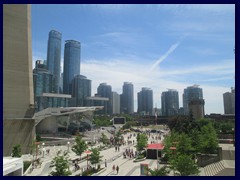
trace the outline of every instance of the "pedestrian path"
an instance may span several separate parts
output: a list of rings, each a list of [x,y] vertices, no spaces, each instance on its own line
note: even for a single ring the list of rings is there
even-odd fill
[[[205,167],[204,166],[205,175],[208,176],[213,176],[217,174],[224,169],[225,169],[224,164],[223,166],[223,161],[221,161],[214,163],[210,164]]]

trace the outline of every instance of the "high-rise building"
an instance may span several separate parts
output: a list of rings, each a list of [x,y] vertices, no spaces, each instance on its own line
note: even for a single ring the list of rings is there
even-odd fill
[[[192,114],[194,119],[197,119],[204,118],[204,106],[205,102],[204,99],[194,99],[190,101],[189,104],[189,110],[190,110]]]
[[[72,84],[72,106],[77,107],[87,106],[86,105],[86,97],[92,96],[91,95],[91,80],[87,79],[88,78],[82,75],[78,75],[74,77]]]
[[[138,113],[146,115],[153,115],[153,91],[149,88],[143,87],[141,91],[139,92],[138,93]]]
[[[178,114],[179,106],[179,100],[178,91],[171,89],[167,90],[169,91],[162,92],[161,98],[162,108],[161,107],[162,111],[162,115],[165,116],[173,116]]]
[[[22,153],[26,154],[30,153],[30,144],[32,144],[35,134],[35,122],[32,118],[34,114],[33,76],[32,71],[32,50],[31,27],[31,5],[23,4],[3,4],[3,69],[3,123],[3,155],[8,156],[11,154],[13,146],[17,144],[21,144]]]
[[[64,55],[64,69],[63,74],[64,72],[63,81],[63,93],[66,94],[72,94],[72,81],[76,75],[80,75],[80,42],[73,40],[67,40],[65,44]]]
[[[231,92],[227,92],[223,94],[224,110],[224,114],[235,114],[235,89],[233,86],[231,89]]]
[[[184,115],[189,115],[189,104],[191,100],[202,99],[203,99],[203,93],[202,88],[199,88],[199,85],[194,85],[189,87],[188,86],[185,90],[184,88],[183,101]]]
[[[33,70],[33,74],[34,92],[34,101],[38,108],[39,106],[39,104],[37,100],[37,97],[41,96],[44,93],[51,93],[54,91],[54,87],[53,74],[51,74],[47,69],[47,67],[44,63],[43,65],[43,61],[39,60],[37,60],[35,64],[35,68]],[[39,110],[37,107],[37,111]]]
[[[123,91],[120,98],[121,108],[120,106],[121,110],[121,113],[130,114],[134,113],[134,88],[132,83],[130,82],[124,82],[123,87]]]
[[[47,54],[47,67],[49,71],[49,72],[53,74],[54,82],[54,93],[59,93],[60,91],[60,71],[61,53],[61,41],[62,35],[60,32],[53,30],[52,29],[49,33],[48,43]]]
[[[116,92],[112,92],[112,104],[113,114],[120,114],[120,95]]]
[[[104,107],[106,110],[107,114],[112,114],[112,88],[111,86],[106,84],[107,83],[102,83],[98,86],[97,91],[97,95],[103,97],[109,98],[109,101],[105,101],[105,103]]]

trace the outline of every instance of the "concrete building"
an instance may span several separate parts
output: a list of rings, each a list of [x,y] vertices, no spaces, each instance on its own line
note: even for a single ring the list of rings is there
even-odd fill
[[[138,112],[139,114],[148,115],[153,115],[153,91],[149,88],[143,87],[141,91],[139,92],[138,93]]]
[[[73,40],[67,40],[66,42],[65,40],[64,57],[64,69],[63,74],[64,72],[63,81],[63,93],[66,94],[72,94],[72,84],[71,84],[75,76],[80,74],[80,53],[81,47],[80,42]]]
[[[192,112],[193,118],[197,119],[204,118],[205,113],[204,112],[204,105],[205,103],[203,99],[194,99],[190,101],[189,104],[189,110]]]
[[[55,93],[59,93],[60,91],[60,72],[61,54],[61,41],[62,35],[60,32],[53,30],[52,29],[49,33],[48,43],[47,54],[47,67],[50,73],[53,74],[54,82],[54,87],[53,92]]]
[[[3,160],[3,176],[22,176],[23,174],[23,160],[24,159],[20,158],[4,157]]]
[[[173,89],[169,89],[168,91],[162,92],[161,98],[162,108],[161,107],[162,111],[162,115],[165,116],[171,116],[178,115],[179,107],[179,100],[178,91],[177,91]]]
[[[112,102],[113,114],[120,114],[120,95],[116,92],[112,92]]]
[[[99,96],[95,95],[96,96],[86,97],[86,100],[87,106],[103,106],[103,109],[96,112],[96,114],[103,115],[107,114],[107,111],[108,107],[106,105],[109,103],[105,103],[109,101],[109,98]]]
[[[97,96],[104,97],[109,99],[109,101],[105,101],[104,106],[105,111],[106,109],[106,113],[110,115],[111,113],[112,115],[112,88],[111,86],[106,84],[107,83],[102,83],[98,86],[97,91]]]
[[[72,101],[71,106],[77,107],[86,106],[86,97],[92,96],[91,95],[91,80],[87,79],[88,78],[82,75],[78,75],[74,77],[72,84]]]
[[[29,146],[32,142],[35,134],[34,121],[32,117],[34,113],[34,103],[33,84],[32,61],[31,24],[31,5],[21,4],[3,4],[3,98],[3,117],[4,121],[3,128],[4,126],[3,135],[3,155],[10,155],[14,145],[21,144],[22,153],[29,153]]]
[[[128,114],[133,114],[134,112],[134,87],[132,83],[130,82],[124,82],[123,87],[123,91],[120,97],[120,101],[121,105],[120,109],[121,113]]]
[[[185,90],[184,88],[183,101],[184,115],[189,115],[189,106],[188,106],[190,101],[193,100],[199,99],[203,99],[203,93],[202,88],[199,88],[199,85],[194,85],[189,87],[188,86]]]
[[[231,89],[231,92],[227,92],[223,94],[224,110],[224,114],[235,114],[235,89],[233,86]]]

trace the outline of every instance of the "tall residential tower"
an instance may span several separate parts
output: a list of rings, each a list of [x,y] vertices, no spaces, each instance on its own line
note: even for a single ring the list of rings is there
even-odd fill
[[[146,115],[153,115],[153,91],[149,88],[144,87],[139,93],[138,91],[138,113]]]
[[[178,114],[179,108],[179,100],[178,91],[171,89],[167,90],[169,91],[163,92],[162,93],[161,97],[162,109],[161,107],[162,111],[162,115],[165,116],[173,116]]]
[[[123,91],[120,98],[121,108],[121,113],[130,114],[134,113],[134,88],[132,83],[130,82],[124,82],[123,87]]]

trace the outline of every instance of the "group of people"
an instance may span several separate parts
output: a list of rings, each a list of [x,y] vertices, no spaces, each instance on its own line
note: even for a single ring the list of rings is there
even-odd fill
[[[123,156],[124,158],[129,157],[130,159],[135,157],[136,155],[136,151],[134,156],[133,149],[129,149],[131,148],[127,149],[126,149],[124,153],[123,151]]]
[[[119,166],[117,165],[118,166],[113,165],[112,169],[114,174],[115,171],[115,169],[118,175],[119,170]]]

